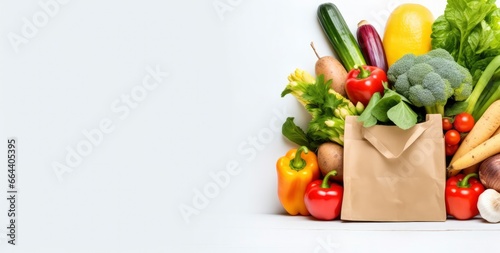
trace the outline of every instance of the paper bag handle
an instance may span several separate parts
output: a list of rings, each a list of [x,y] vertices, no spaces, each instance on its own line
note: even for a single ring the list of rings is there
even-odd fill
[[[415,125],[412,130],[414,131],[412,135],[408,138],[404,146],[405,147],[398,152],[400,153],[395,154],[388,149],[383,143],[366,128],[362,127],[361,131],[364,138],[368,141],[383,155],[387,158],[390,159],[398,158],[406,149],[412,145],[415,141],[424,131],[428,129],[428,125],[431,123],[431,119],[423,123]]]

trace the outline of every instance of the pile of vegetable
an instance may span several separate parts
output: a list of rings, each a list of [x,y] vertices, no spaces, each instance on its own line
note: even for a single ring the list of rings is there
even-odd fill
[[[321,56],[311,42],[311,46],[317,58],[314,67],[314,75],[298,67],[290,74],[281,96],[292,95],[311,116],[304,129],[296,124],[293,117],[288,117],[282,127],[282,135],[296,146],[277,161],[278,185],[278,196],[283,207],[291,215],[311,215],[320,220],[333,220],[340,216],[343,191],[343,154],[345,122],[346,116],[356,116],[366,129],[375,125],[395,125],[402,129],[408,129],[425,120],[427,114],[440,114],[442,118],[446,163],[443,173],[447,173],[445,200],[448,215],[459,220],[468,220],[478,215],[490,222],[500,222],[500,10],[494,0],[448,0],[444,13],[435,19],[426,7],[419,4],[405,3],[398,6],[388,18],[383,37],[365,20],[361,19],[354,36],[336,5],[332,3],[319,4],[317,11],[319,26],[334,49],[333,54]]]

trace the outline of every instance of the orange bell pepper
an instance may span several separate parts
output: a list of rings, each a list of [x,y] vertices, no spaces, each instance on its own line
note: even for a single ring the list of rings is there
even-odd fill
[[[284,156],[278,159],[277,163],[278,193],[279,200],[286,211],[291,215],[295,215],[299,214],[304,215],[309,215],[304,202],[304,196],[307,185],[314,180],[319,179],[320,173],[316,154],[308,150],[306,146],[302,146],[297,149],[292,149]]]

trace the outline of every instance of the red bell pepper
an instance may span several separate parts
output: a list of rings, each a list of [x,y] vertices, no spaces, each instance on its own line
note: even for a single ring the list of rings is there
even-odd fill
[[[449,178],[446,183],[445,196],[446,210],[448,215],[450,215],[459,220],[465,220],[470,219],[479,214],[477,204],[479,196],[485,189],[484,187],[477,178],[479,176],[475,173],[471,173],[467,175],[459,174]]]
[[[346,92],[349,99],[355,105],[360,101],[365,107],[374,93],[379,92],[382,96],[384,92],[384,83],[387,83],[387,77],[385,72],[381,69],[377,67],[373,66],[368,66],[357,66],[349,72],[347,78],[345,86]]]
[[[335,183],[329,184],[329,177],[338,175],[336,170],[333,170],[326,174],[323,180],[315,180],[308,184],[305,192],[304,199],[305,204],[307,209],[312,216],[318,219],[323,220],[332,220],[336,218],[340,215],[343,196],[343,187]]]

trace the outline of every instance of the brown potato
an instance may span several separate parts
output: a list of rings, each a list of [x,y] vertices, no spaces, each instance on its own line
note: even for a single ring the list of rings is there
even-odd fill
[[[344,67],[335,57],[331,56],[326,56],[320,57],[317,53],[314,47],[313,43],[310,44],[316,54],[318,59],[315,65],[315,72],[316,76],[320,75],[324,75],[324,81],[332,80],[331,86],[333,90],[345,97],[347,97],[345,89],[345,85],[347,78],[348,73]]]
[[[331,177],[334,181],[343,182],[343,147],[336,143],[331,142],[327,142],[320,145],[317,152],[318,162],[319,167],[322,174],[324,176],[332,170],[336,170],[338,174],[334,177]]]

